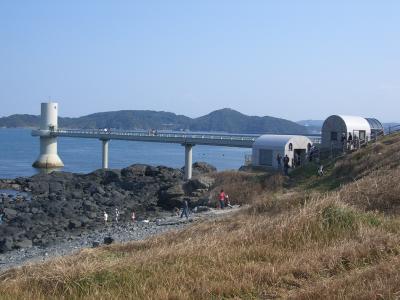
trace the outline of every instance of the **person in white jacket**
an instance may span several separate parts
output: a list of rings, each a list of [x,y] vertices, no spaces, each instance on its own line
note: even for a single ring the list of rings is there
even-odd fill
[[[106,212],[105,210],[103,216],[104,214],[104,221],[106,225],[108,221],[108,214]]]

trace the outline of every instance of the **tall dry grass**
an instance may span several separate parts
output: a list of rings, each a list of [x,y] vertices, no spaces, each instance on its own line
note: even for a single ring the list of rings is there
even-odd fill
[[[234,218],[196,224],[180,232],[174,232],[145,241],[81,251],[78,255],[57,259],[47,263],[9,271],[1,276],[0,289],[0,298],[12,297],[42,299],[48,298],[59,299],[81,298],[90,299],[114,298],[127,299],[194,299],[235,298],[255,299],[273,297],[291,297],[315,295],[320,282],[331,282],[335,289],[347,283],[336,279],[357,274],[357,270],[376,267],[388,260],[398,259],[400,237],[398,233],[385,231],[381,223],[390,222],[379,215],[361,212],[341,202],[338,193],[321,197],[312,197],[293,206],[291,210],[286,210],[289,200],[278,202],[269,196],[257,201],[266,201],[264,210],[247,211]],[[380,289],[376,281],[372,288],[364,287],[363,293],[373,294]],[[386,295],[393,296],[396,291],[386,290]],[[345,293],[358,295],[354,288]],[[272,207],[276,213],[272,213],[267,207]],[[381,290],[385,289],[385,285],[380,285]],[[329,290],[329,285],[325,285],[325,289]]]
[[[225,171],[213,175],[215,179],[215,183],[211,192],[211,197],[216,202],[217,201],[219,192],[223,189],[229,196],[232,203],[241,205],[253,203],[257,198],[267,193],[269,194],[281,190],[286,179],[281,174],[275,173],[268,174],[231,171]]]
[[[368,176],[344,186],[340,190],[340,198],[347,203],[354,205],[365,210],[375,210],[389,214],[400,214],[400,183],[399,185],[400,171],[399,167],[394,169],[381,169],[372,173]]]
[[[394,134],[396,135],[387,136],[365,148],[361,149],[353,154],[344,156],[342,159],[338,160],[332,172],[331,177],[341,181],[346,182],[359,179],[368,175],[373,172],[383,168],[386,169],[392,169],[400,167],[400,134]]]

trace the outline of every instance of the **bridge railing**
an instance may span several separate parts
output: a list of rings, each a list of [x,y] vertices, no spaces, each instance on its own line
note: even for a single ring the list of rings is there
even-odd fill
[[[69,136],[80,136],[78,135],[86,136],[90,135],[95,136],[106,137],[110,135],[116,136],[147,137],[170,138],[193,139],[199,139],[239,141],[248,141],[253,142],[261,135],[255,134],[242,135],[240,134],[227,134],[205,133],[191,133],[169,132],[140,131],[110,129],[105,130],[103,129],[59,129],[54,131],[54,135]],[[305,135],[315,144],[321,144],[321,136],[315,134],[313,135]]]
[[[56,135],[62,135],[66,136],[70,135],[74,136],[81,135],[89,135],[100,136],[104,137],[112,135],[122,136],[143,137],[175,138],[190,139],[200,139],[223,140],[253,141],[260,135],[240,135],[218,134],[203,133],[199,134],[176,133],[174,132],[169,133],[163,132],[156,132],[136,131],[114,130],[90,129],[59,129],[53,132]]]

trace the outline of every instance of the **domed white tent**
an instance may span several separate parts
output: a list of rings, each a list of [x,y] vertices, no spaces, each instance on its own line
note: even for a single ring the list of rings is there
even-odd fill
[[[365,118],[357,116],[333,115],[325,120],[322,127],[321,148],[329,149],[342,150],[344,149],[343,141],[342,138],[345,133],[346,137],[346,140],[348,140],[350,136],[352,140],[357,139],[362,142],[370,140],[371,136],[371,127],[369,122]]]
[[[304,136],[282,135],[262,135],[256,139],[253,145],[252,152],[252,164],[255,166],[263,166],[267,167],[278,168],[277,154],[279,154],[282,158],[287,154],[290,162],[289,165],[293,167],[293,164],[301,164],[306,161],[306,155],[312,145],[312,141],[308,138]]]

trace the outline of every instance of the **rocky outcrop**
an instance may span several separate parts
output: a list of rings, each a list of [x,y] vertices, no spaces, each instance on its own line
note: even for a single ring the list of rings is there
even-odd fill
[[[216,167],[213,166],[205,162],[195,162],[193,165],[193,173],[194,175],[207,174],[212,173],[217,171]]]
[[[14,249],[45,245],[67,238],[73,235],[80,235],[83,231],[104,226],[103,213],[107,212],[110,220],[115,219],[115,209],[118,208],[120,214],[119,219],[122,223],[130,220],[131,212],[135,211],[137,217],[147,218],[153,216],[163,209],[171,210],[176,207],[181,207],[184,199],[188,199],[191,207],[208,204],[208,191],[213,183],[213,179],[206,174],[216,169],[211,166],[203,163],[199,164],[193,166],[200,170],[202,174],[187,182],[183,182],[183,174],[181,170],[160,166],[156,167],[139,164],[133,165],[121,170],[97,170],[88,174],[76,174],[64,172],[55,172],[48,174],[40,174],[27,178],[18,178],[14,180],[0,181],[0,186],[28,192],[19,197],[4,194],[0,195],[0,215],[2,215],[2,224],[0,224],[0,252],[8,251]]]

